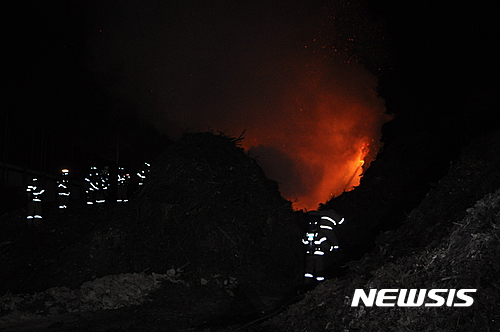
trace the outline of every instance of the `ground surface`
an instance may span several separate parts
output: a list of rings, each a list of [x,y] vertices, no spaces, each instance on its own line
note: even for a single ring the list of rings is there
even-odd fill
[[[230,237],[238,226],[222,222],[209,230],[218,241],[202,244],[208,256],[209,268],[191,256],[187,263],[177,255],[166,257],[164,264],[154,263],[155,269],[148,269],[141,260],[144,247],[133,243],[132,228],[124,227],[123,221],[131,222],[137,219],[137,204],[124,207],[111,206],[102,210],[89,210],[75,206],[66,214],[51,214],[44,225],[37,228],[24,226],[24,209],[19,209],[2,216],[0,258],[4,268],[0,270],[2,305],[0,331],[165,331],[235,331],[317,331],[321,330],[346,331],[426,331],[499,330],[498,308],[500,303],[499,254],[500,203],[497,191],[500,187],[500,143],[499,134],[472,141],[457,160],[451,163],[445,176],[433,184],[423,200],[407,214],[399,228],[384,231],[377,237],[370,251],[357,260],[347,262],[342,275],[334,275],[323,284],[306,293],[293,288],[285,293],[286,287],[266,298],[262,292],[268,276],[262,271],[251,270],[261,253],[251,251],[238,253],[244,255],[239,266],[234,263],[234,251],[227,259],[231,264],[217,263],[221,256],[220,249],[215,243],[245,241],[253,245],[256,237]],[[478,288],[473,307],[468,308],[413,309],[349,307],[354,288]],[[221,198],[207,199],[206,193],[221,192],[220,181],[215,175],[216,192],[209,186],[202,189],[204,205],[220,207]],[[263,235],[274,234],[272,213],[268,212],[257,224]],[[109,286],[107,276],[122,276],[122,281],[135,277],[133,291],[123,291],[119,282]],[[179,217],[178,212],[192,211],[191,216],[201,209],[194,201],[183,210],[163,210],[163,216]],[[153,257],[157,258],[158,242],[144,242],[151,247]],[[154,273],[158,273],[158,280],[150,289],[147,282]],[[249,197],[242,201],[232,200],[241,206],[252,205]],[[280,211],[281,218],[294,218],[296,214]],[[248,165],[240,160],[235,166],[223,164],[228,169]],[[288,284],[294,287],[296,275],[291,271]],[[375,182],[366,180],[365,184],[377,189]],[[347,206],[351,198],[347,195],[342,198]],[[79,310],[91,305],[98,310]],[[263,262],[274,263],[273,258],[266,257]],[[170,182],[179,174],[171,171]],[[250,271],[251,278],[245,279],[244,271]],[[113,296],[116,289],[122,297]],[[187,220],[196,224],[197,218]]]
[[[288,308],[286,312],[268,321],[255,330],[306,331],[332,330],[337,331],[497,331],[500,327],[499,307],[500,303],[500,203],[500,144],[499,135],[495,134],[470,143],[458,159],[451,164],[448,174],[436,184],[421,203],[406,217],[400,228],[382,233],[377,239],[375,248],[359,260],[348,263],[349,269],[345,276],[327,281],[312,291],[300,302]],[[349,307],[356,288],[366,289],[397,288],[477,289],[474,304],[468,308],[443,307],[435,308],[387,308]]]

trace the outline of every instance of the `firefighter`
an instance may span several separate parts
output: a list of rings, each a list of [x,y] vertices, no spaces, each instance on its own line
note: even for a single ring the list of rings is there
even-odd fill
[[[150,168],[151,166],[149,163],[145,162],[142,167],[140,171],[137,174],[137,175],[139,177],[139,181],[138,185],[142,187],[145,183],[146,179],[150,172]]]
[[[96,204],[98,205],[102,205],[108,201],[109,191],[109,166],[105,166],[98,175],[98,189],[96,197]]]
[[[320,282],[324,280],[324,271],[325,257],[339,248],[339,244],[334,232],[334,227],[343,223],[345,219],[332,210],[324,211],[312,211],[307,214],[308,222],[308,228],[302,242],[306,247],[306,262],[304,278],[305,285],[311,285],[315,282]]]
[[[67,169],[62,169],[60,178],[57,181],[57,188],[59,205],[58,206],[60,212],[62,213],[66,211],[68,207],[69,203],[70,195],[69,174],[69,170]]]
[[[125,173],[125,171],[123,167],[119,167],[118,171],[117,180],[117,203],[124,203],[128,202],[127,194],[130,175]]]
[[[42,201],[43,195],[45,191],[41,185],[39,179],[34,177],[26,189],[29,200],[28,205],[27,218],[27,222],[29,226],[33,225],[38,226],[41,224],[42,216]]]
[[[91,167],[88,175],[85,179],[85,187],[87,203],[88,208],[90,208],[95,204],[96,200],[96,193],[99,189],[98,182],[98,175],[97,168],[95,167]]]

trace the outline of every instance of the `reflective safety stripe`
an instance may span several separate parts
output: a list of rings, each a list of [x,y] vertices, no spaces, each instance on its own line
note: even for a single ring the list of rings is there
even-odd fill
[[[316,280],[318,281],[322,281],[326,278],[322,277],[316,277]]]
[[[88,202],[86,203],[92,205],[94,203],[92,202]]]
[[[33,216],[27,216],[27,219],[33,219]]]
[[[321,219],[330,221],[331,222],[335,225],[337,224],[335,220],[327,216],[322,216]]]
[[[309,278],[313,278],[314,276],[313,275],[309,273],[305,273],[304,276],[305,277]]]
[[[42,217],[41,215],[35,215],[34,218],[39,219],[43,218]]]
[[[331,246],[330,251],[333,251],[335,249],[339,249],[339,246],[335,245],[336,246]]]
[[[318,245],[322,243],[328,239],[325,237],[323,237],[319,240],[313,242]]]
[[[333,228],[329,226],[325,225],[320,225],[320,228],[331,230],[333,230]]]
[[[315,252],[314,250],[314,255],[324,255],[324,252],[316,250]]]
[[[306,241],[308,240],[302,239],[302,243],[306,245],[307,244],[310,242]]]
[[[339,222],[338,224],[342,224],[344,222],[344,218],[342,218]]]

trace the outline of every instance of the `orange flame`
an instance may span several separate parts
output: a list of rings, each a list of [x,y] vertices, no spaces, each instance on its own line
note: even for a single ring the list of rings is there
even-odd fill
[[[374,158],[381,145],[380,141],[382,125],[391,118],[385,112],[384,100],[376,94],[377,79],[357,63],[346,63],[314,56],[294,57],[278,63],[272,61],[258,65],[259,71],[240,73],[246,79],[244,85],[235,85],[213,105],[207,104],[207,110],[202,112],[189,111],[173,113],[168,112],[162,113],[177,126],[169,125],[170,130],[182,128],[182,123],[188,123],[192,131],[211,129],[219,130],[230,135],[237,136],[245,130],[245,138],[242,142],[242,147],[249,151],[250,156],[256,158],[268,177],[278,182],[282,196],[292,202],[295,209],[313,210],[331,198],[358,185],[363,172]]]
[[[347,83],[326,81],[318,68],[307,71],[302,82],[286,91],[283,96],[292,98],[283,102],[283,111],[271,113],[267,122],[263,123],[257,128],[247,128],[247,139],[243,141],[243,147],[250,151],[250,155],[256,157],[263,168],[267,176],[279,182],[282,195],[292,201],[295,209],[313,210],[331,198],[358,186],[364,170],[374,158],[380,146],[381,125],[390,118],[384,112],[383,100],[376,96],[375,79],[365,72],[353,67],[348,71],[352,75]],[[272,118],[280,112],[280,117]],[[345,80],[344,76],[337,79]],[[368,84],[373,84],[369,89]]]

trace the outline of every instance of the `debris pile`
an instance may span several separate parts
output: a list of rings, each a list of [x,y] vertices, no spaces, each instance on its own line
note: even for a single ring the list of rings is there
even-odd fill
[[[386,231],[400,226],[405,217],[420,203],[427,193],[438,180],[445,176],[449,168],[449,160],[458,157],[459,151],[450,148],[452,137],[448,137],[441,133],[415,133],[410,127],[397,127],[403,132],[397,135],[405,137],[387,143],[377,157],[366,171],[360,181],[360,185],[354,190],[333,198],[325,204],[325,209],[332,209],[343,215],[348,216],[348,222],[340,229],[336,233],[346,258],[344,261],[357,260],[373,247],[377,235],[382,231]],[[388,127],[396,124],[388,123]]]
[[[500,132],[472,143],[465,149],[460,159],[453,163],[448,174],[428,194],[421,204],[408,215],[402,227],[383,233],[377,238],[376,247],[360,260],[348,263],[349,271],[345,277],[329,280],[307,294],[302,301],[293,305],[284,313],[267,322],[260,330],[265,331],[277,330],[284,331],[308,330],[381,331],[459,331],[500,330],[498,307],[500,300],[500,197],[500,146],[499,142]],[[355,288],[367,291],[374,289],[477,289],[477,293],[469,293],[475,301],[471,307],[450,307],[445,304],[441,307],[369,307],[361,303],[356,307],[350,307]]]
[[[301,302],[290,307],[287,312],[267,322],[260,330],[296,331],[306,329],[313,331],[325,330],[366,331],[456,331],[487,330],[497,330],[500,326],[500,317],[498,310],[500,266],[498,262],[500,258],[500,190],[486,196],[469,209],[466,217],[455,225],[448,239],[439,246],[426,248],[407,257],[402,257],[371,271],[366,271],[363,264],[370,265],[370,256],[353,265],[348,278],[327,281],[308,294]],[[355,289],[363,289],[367,292],[371,289],[477,289],[477,293],[468,294],[474,298],[474,303],[471,307],[461,308],[444,306],[440,307],[366,307],[362,303],[356,307],[351,307],[352,297]]]
[[[157,281],[163,277],[169,280],[154,295],[158,307],[171,307],[173,302],[180,317],[185,317],[188,312],[202,321],[211,316],[251,314],[271,308],[288,296],[287,292],[301,282],[303,255],[300,239],[302,235],[298,214],[292,211],[291,203],[280,196],[277,183],[267,178],[255,160],[246,155],[238,145],[239,139],[211,133],[187,134],[171,145],[154,163],[147,183],[127,205],[110,206],[97,210],[88,210],[74,206],[67,215],[52,215],[40,229],[22,229],[22,211],[11,217],[3,216],[12,231],[11,238],[18,239],[2,254],[2,260],[13,274],[3,270],[2,276],[6,277],[0,305],[4,322],[23,321],[27,318],[53,317],[76,311],[95,312],[100,309],[113,309],[139,303],[159,286]],[[159,274],[147,276],[143,273],[152,271]],[[176,314],[172,314],[172,319],[180,319]]]
[[[148,268],[159,272],[185,265],[187,277],[194,283],[209,283],[214,275],[225,281],[232,280],[257,307],[267,307],[275,304],[261,300],[261,294],[276,300],[291,288],[301,274],[303,254],[300,245],[301,231],[290,203],[281,197],[277,183],[267,178],[255,160],[246,155],[238,145],[239,139],[211,133],[193,133],[185,135],[166,150],[152,166],[150,179],[138,199],[138,214],[135,232],[137,240],[134,250],[134,265],[137,270]]]
[[[472,296],[475,300],[473,306],[467,308],[443,307],[424,307],[411,310],[397,307],[386,310],[378,308],[358,308],[358,317],[350,322],[350,327],[365,328],[372,331],[381,329],[385,319],[399,324],[391,329],[397,331],[449,331],[451,326],[456,326],[457,322],[462,330],[481,330],[494,323],[498,327],[500,317],[497,308],[500,291],[498,287],[500,271],[499,258],[500,236],[500,190],[486,196],[477,202],[473,208],[469,208],[464,219],[456,223],[447,239],[437,246],[430,246],[410,256],[391,262],[372,272],[373,278],[367,283],[359,288],[365,289],[398,288],[418,289],[423,288],[448,289],[479,289]],[[360,310],[365,311],[361,316]]]
[[[162,280],[167,280],[175,283],[183,281],[176,278],[176,270],[167,274],[155,274],[147,275],[143,273],[127,273],[107,276],[86,282],[77,289],[71,289],[67,287],[53,287],[44,291],[33,294],[14,294],[8,293],[0,297],[0,323],[5,323],[51,315],[80,311],[115,309],[132,305],[137,305],[146,301],[149,295],[159,288]]]
[[[453,162],[447,175],[435,183],[420,204],[407,215],[401,227],[379,234],[372,249],[356,261],[350,261],[344,274],[324,282],[304,295],[301,301],[287,307],[291,302],[282,301],[286,292],[302,281],[303,254],[301,246],[301,213],[293,212],[289,202],[281,198],[276,183],[266,178],[259,166],[238,147],[238,139],[207,133],[186,135],[170,147],[153,165],[150,181],[126,209],[91,212],[96,222],[91,225],[81,214],[63,230],[52,232],[51,227],[27,234],[13,242],[2,259],[20,277],[18,282],[11,277],[9,285],[22,285],[37,292],[31,295],[4,295],[0,304],[4,320],[18,318],[20,328],[37,329],[36,320],[26,320],[31,315],[43,315],[53,331],[65,331],[74,327],[87,330],[100,328],[105,318],[107,330],[124,328],[126,324],[136,331],[148,331],[167,326],[182,332],[197,328],[231,330],[242,323],[241,317],[256,317],[256,310],[280,308],[244,325],[255,331],[339,330],[348,331],[400,331],[499,330],[500,238],[500,133],[474,143],[464,150],[461,159]],[[472,307],[367,307],[362,303],[357,307],[351,307],[354,289],[477,289]],[[91,310],[102,308],[108,309],[139,302],[137,282],[119,283],[120,276],[129,271],[154,271],[169,279],[153,292],[154,281],[145,279],[141,293],[150,295],[142,305],[111,310]],[[378,181],[364,181],[365,192],[384,193],[394,188]],[[344,194],[342,202],[346,205],[369,204],[370,200]],[[40,238],[50,245],[37,256],[33,256],[34,248],[38,248]],[[84,306],[86,316],[73,317],[69,312]],[[57,281],[58,288],[40,287]],[[111,295],[110,287],[116,288],[119,295]]]

